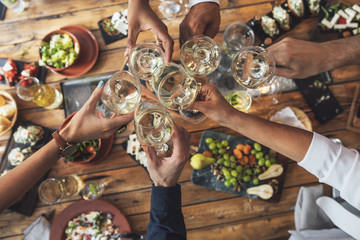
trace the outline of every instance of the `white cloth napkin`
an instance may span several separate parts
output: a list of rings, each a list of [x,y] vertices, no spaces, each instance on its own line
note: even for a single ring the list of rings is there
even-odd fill
[[[276,112],[270,119],[272,121],[276,122],[280,122],[284,124],[302,129],[306,130],[305,126],[302,123],[297,117],[293,111],[290,107],[285,107],[287,108],[284,108],[280,111]]]
[[[315,229],[319,229],[334,228],[335,226],[320,207],[316,204],[316,200],[323,195],[323,185],[317,185],[310,187],[301,187],[299,191],[297,200],[296,202],[294,215],[295,221],[295,226],[298,231],[302,230]]]
[[[333,229],[313,230],[308,230],[298,231],[292,230],[288,232],[291,234],[289,240],[354,240],[354,238],[353,238],[341,230],[337,228],[331,228]]]
[[[26,228],[23,232],[24,236],[24,240],[49,240],[50,232],[51,225],[43,215],[40,215],[37,219]]]

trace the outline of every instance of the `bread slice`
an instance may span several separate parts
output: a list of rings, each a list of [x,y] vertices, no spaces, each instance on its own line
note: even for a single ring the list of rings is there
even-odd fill
[[[290,30],[291,24],[291,19],[289,13],[279,5],[274,7],[272,12],[273,16],[274,19],[276,20],[282,30],[286,31]]]

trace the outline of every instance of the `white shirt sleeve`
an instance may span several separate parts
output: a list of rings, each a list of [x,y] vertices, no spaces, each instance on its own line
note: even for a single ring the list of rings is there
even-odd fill
[[[354,149],[349,149],[339,144],[333,142],[329,139],[319,134],[315,133],[314,132],[312,141],[307,153],[303,160],[298,164],[314,175],[319,178],[319,181],[327,184],[335,188],[340,191],[340,196],[356,208],[360,210],[360,156],[358,151]]]
[[[219,6],[219,0],[191,0],[189,1],[190,7],[190,8],[199,3],[206,2],[213,2],[218,4]]]

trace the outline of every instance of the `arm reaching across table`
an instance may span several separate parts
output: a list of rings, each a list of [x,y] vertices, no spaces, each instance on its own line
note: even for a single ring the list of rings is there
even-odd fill
[[[148,163],[148,170],[153,183],[151,200],[150,221],[148,225],[147,239],[153,239],[164,240],[162,239],[175,240],[177,239],[182,240],[186,239],[186,230],[183,216],[181,208],[181,187],[176,183],[185,164],[189,157],[189,149],[190,135],[185,129],[174,126],[174,134],[172,138],[174,147],[172,156],[167,158],[157,157],[155,147],[143,146],[143,147],[147,155]]]
[[[17,200],[37,182],[51,167],[55,165],[57,161],[61,158],[61,152],[55,140],[53,139],[23,162],[19,165],[0,178],[0,195],[2,196],[0,199],[0,213]],[[60,137],[67,143],[77,143],[86,140],[105,138],[110,136],[121,126],[131,121],[133,117],[133,113],[120,116],[115,116],[109,119],[98,117],[95,111],[96,105],[100,98],[103,90],[102,81],[87,102],[83,106],[80,111],[76,113],[66,127],[59,132]]]
[[[341,145],[335,144],[330,140],[316,133],[309,132],[304,130],[281,124],[276,123],[241,112],[232,107],[222,96],[213,84],[204,85],[197,101],[191,107],[202,112],[208,117],[214,121],[222,125],[230,128],[296,161],[307,170],[319,178],[320,181],[328,184],[334,187],[340,191],[341,196],[355,207],[360,209],[360,192],[357,190],[360,183],[360,157],[358,151],[348,149]]]
[[[347,65],[356,64],[360,64],[360,36],[354,36],[348,38],[318,43],[290,38],[286,38],[268,48],[268,50],[273,56],[275,58],[276,66],[275,74],[281,76],[288,78],[304,78]]]

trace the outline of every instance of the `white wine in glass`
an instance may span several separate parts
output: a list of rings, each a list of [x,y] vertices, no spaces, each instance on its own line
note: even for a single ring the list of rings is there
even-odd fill
[[[197,95],[198,89],[198,85],[195,79],[190,75],[179,65],[172,63],[168,63],[161,66],[154,71],[152,82],[153,86],[152,86],[158,98],[163,105],[168,108],[172,110],[180,110],[189,106],[193,103]]]
[[[254,89],[263,86],[268,85],[272,83],[275,69],[275,62],[271,54],[265,49],[261,47],[249,47],[241,50],[235,55],[231,65],[233,75],[235,79],[238,83],[246,88]]]
[[[218,66],[220,62],[221,58],[220,48],[214,40],[208,37],[204,36],[204,37],[195,38],[191,39],[184,43],[181,49],[180,54],[180,60],[185,69],[191,74],[200,76],[209,74],[215,71]]]
[[[156,68],[164,63],[165,59],[165,54],[163,50],[157,45],[153,43],[140,43],[135,46],[131,51],[129,55],[128,62],[130,70],[134,75],[140,79],[148,81],[151,79],[153,73]]]
[[[149,146],[154,146],[158,153],[163,152],[163,153],[168,151],[169,147],[167,144],[171,139],[173,133],[174,127],[173,122],[170,116],[164,107],[158,102],[154,100],[145,100],[139,105],[135,111],[134,117],[135,121],[135,128],[136,134],[140,141],[145,144]]]
[[[104,105],[112,112],[118,114],[126,114],[133,111],[140,101],[141,97],[141,85],[139,80],[128,71],[123,70],[116,73],[106,82],[101,99]],[[107,117],[109,117],[108,114],[103,114]]]

